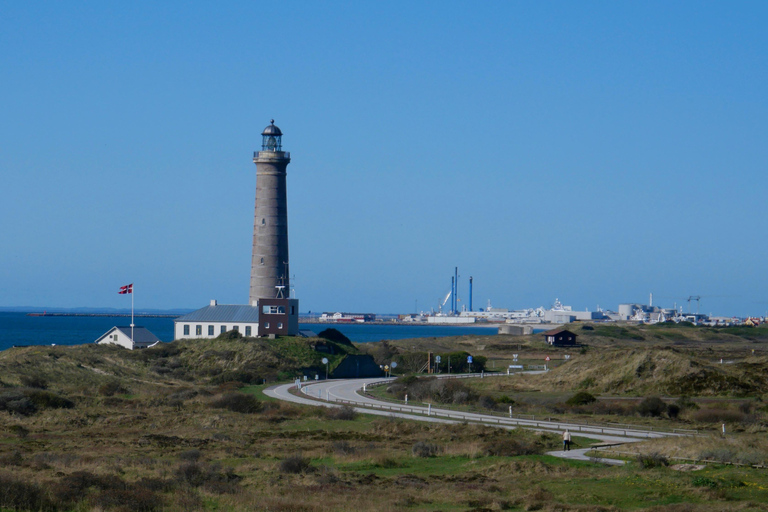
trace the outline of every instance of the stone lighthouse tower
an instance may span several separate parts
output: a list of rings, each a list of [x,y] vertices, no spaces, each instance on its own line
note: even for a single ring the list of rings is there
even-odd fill
[[[253,153],[257,171],[253,243],[249,301],[250,305],[259,307],[259,334],[295,334],[298,330],[298,301],[290,297],[287,204],[286,171],[291,154],[282,150],[282,132],[271,119],[271,124],[262,131],[262,150]],[[278,317],[286,314],[285,318]]]

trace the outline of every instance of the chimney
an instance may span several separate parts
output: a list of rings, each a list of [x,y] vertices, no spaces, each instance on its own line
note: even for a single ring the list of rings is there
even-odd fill
[[[210,306],[217,306],[217,300],[214,299],[210,301]]]

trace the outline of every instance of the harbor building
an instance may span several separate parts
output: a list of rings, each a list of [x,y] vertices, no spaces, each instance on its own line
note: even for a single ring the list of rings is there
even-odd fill
[[[256,166],[256,187],[249,298],[247,305],[219,305],[214,301],[208,306],[176,319],[174,323],[174,339],[189,338],[212,338],[230,330],[236,330],[245,336],[264,336],[295,335],[299,333],[298,299],[290,297],[287,202],[287,167],[291,160],[289,152],[283,151],[282,142],[282,131],[272,122],[263,130],[261,150],[254,152],[253,161]]]

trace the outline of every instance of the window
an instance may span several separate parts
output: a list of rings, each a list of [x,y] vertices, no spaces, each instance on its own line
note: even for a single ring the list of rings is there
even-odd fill
[[[113,340],[116,341],[118,340],[118,335],[116,334],[113,335]]]
[[[262,225],[266,225],[266,222],[264,218],[263,218],[261,222]]]
[[[195,330],[196,336],[198,336],[202,335],[202,326],[200,325],[196,325],[196,329]]]
[[[264,258],[262,257],[260,261],[260,264],[263,265],[264,265]]]
[[[263,305],[262,308],[262,313],[265,314],[285,314],[285,307],[283,306],[267,305]]]
[[[186,336],[188,336],[190,332],[190,326],[188,325],[184,325],[183,328],[183,334]]]
[[[270,324],[268,323],[270,322],[265,322],[264,324],[264,328],[267,329],[269,329]]]
[[[278,323],[277,328],[279,329],[283,329],[283,323]]]
[[[247,337],[251,336],[251,326],[246,326],[245,329],[245,336]]]
[[[296,313],[295,312],[295,307],[293,304],[291,307],[291,314],[293,317]]]
[[[214,327],[213,325],[209,325],[208,328],[208,334],[209,336],[213,336],[214,334]]]
[[[224,325],[222,325],[220,329],[220,333],[223,334],[226,332],[226,326]]]
[[[236,332],[239,332],[239,326],[235,325],[232,330]]]

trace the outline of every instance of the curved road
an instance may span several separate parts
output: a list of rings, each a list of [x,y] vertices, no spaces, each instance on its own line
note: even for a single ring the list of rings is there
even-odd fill
[[[640,441],[645,439],[687,435],[679,432],[661,432],[630,427],[607,427],[555,421],[541,421],[511,418],[476,413],[460,412],[431,407],[404,405],[378,400],[358,393],[367,385],[395,380],[391,378],[366,378],[358,379],[302,382],[301,391],[304,396],[296,396],[288,391],[292,388],[296,388],[295,384],[278,385],[264,390],[265,394],[274,398],[295,403],[318,406],[338,407],[342,405],[351,405],[360,413],[398,417],[422,421],[448,423],[472,422],[506,429],[524,428],[562,433],[566,429],[576,434],[600,440],[606,444],[620,444]],[[585,453],[588,449],[549,452],[553,455],[569,458],[586,459]],[[620,462],[602,458],[602,462],[613,463]]]

